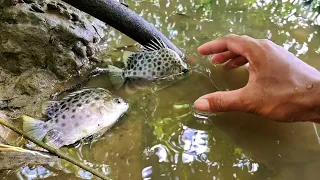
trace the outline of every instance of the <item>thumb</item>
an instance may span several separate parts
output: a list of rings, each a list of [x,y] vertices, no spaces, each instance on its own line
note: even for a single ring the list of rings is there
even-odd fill
[[[241,97],[242,93],[242,89],[243,88],[231,91],[216,92],[209,94],[203,96],[197,99],[194,103],[195,108],[201,111],[214,112],[218,112],[233,111],[240,110],[244,108],[245,108],[242,103]]]

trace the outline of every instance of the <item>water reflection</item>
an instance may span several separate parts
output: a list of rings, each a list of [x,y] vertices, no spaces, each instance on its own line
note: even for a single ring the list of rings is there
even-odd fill
[[[22,170],[16,175],[20,178],[18,179],[25,179],[29,180],[41,178],[43,179],[48,177],[52,175],[52,173],[46,168],[41,166],[33,168],[29,167],[30,166],[26,166],[22,168]]]
[[[130,114],[122,119],[120,123],[100,140],[91,145],[87,145],[69,150],[70,155],[90,164],[114,179],[180,179],[270,179],[276,177],[283,179],[311,179],[319,176],[319,144],[312,126],[308,123],[287,125],[268,121],[264,119],[239,113],[228,113],[209,116],[201,114],[192,114],[192,104],[195,99],[204,94],[219,90],[231,90],[245,85],[248,75],[245,67],[230,71],[224,70],[222,66],[214,66],[209,63],[207,57],[199,56],[196,48],[203,43],[230,33],[245,34],[259,38],[267,38],[282,46],[313,66],[319,68],[320,43],[319,30],[320,20],[319,12],[315,10],[320,1],[314,1],[307,7],[301,6],[301,1],[291,0],[185,0],[138,0],[129,2],[129,7],[148,21],[153,24],[184,52],[195,59],[193,65],[193,74],[185,80],[157,93],[142,92],[131,94],[123,90],[114,90],[109,84],[106,76],[98,77],[89,83],[93,87],[99,86],[107,88],[128,100],[131,106]],[[113,29],[107,40],[108,47],[119,47],[135,44],[133,40]],[[60,171],[51,173],[41,168],[20,171],[27,175],[39,172],[44,177],[51,176],[65,179],[69,176]],[[85,172],[66,163],[58,167],[69,173],[73,172],[85,180],[93,178]],[[101,57],[115,62],[121,59],[117,54],[105,54],[110,57]],[[70,179],[75,178],[74,174]]]
[[[208,158],[206,154],[210,152],[209,141],[209,136],[207,132],[202,130],[193,129],[183,125],[179,130],[171,134],[168,139],[164,139],[159,142],[164,144],[158,144],[154,145],[150,148],[148,148],[144,151],[147,158],[148,159],[156,157],[157,161],[160,163],[165,163],[174,168],[175,170],[174,166],[181,164],[189,164],[195,162],[203,162],[208,164],[209,166],[217,163],[212,163]],[[142,170],[143,178],[147,179],[152,176],[152,166],[148,166]],[[167,134],[167,132],[162,132],[163,134]],[[168,172],[162,172],[165,173],[170,173]]]
[[[221,136],[218,129],[213,128],[211,123],[201,123],[201,121],[207,121],[207,119],[200,119],[194,118],[192,114],[189,114],[180,119],[178,124],[173,123],[176,121],[169,118],[165,118],[161,120],[157,120],[158,123],[153,123],[156,132],[153,133],[158,137],[156,141],[153,140],[152,146],[149,142],[147,149],[145,147],[144,154],[147,160],[146,166],[142,169],[142,175],[144,179],[149,179],[163,177],[177,178],[186,177],[199,177],[210,176],[218,179],[220,178],[227,177],[231,174],[220,174],[218,175],[214,172],[218,172],[222,169],[234,168],[233,177],[246,177],[245,173],[253,175],[261,169],[259,163],[253,159],[241,148],[230,144],[224,135]],[[184,124],[188,122],[196,123],[192,128]],[[209,129],[211,130],[198,129],[195,127]],[[167,124],[167,126],[160,125],[158,124]],[[230,155],[233,157],[230,162]],[[175,174],[176,171],[180,173]],[[158,129],[162,126],[161,130]]]
[[[186,126],[183,126],[182,129],[183,129],[178,139],[179,146],[184,150],[184,154],[187,154],[196,157],[205,153],[207,153],[211,150],[210,149],[208,146],[208,136],[207,132],[200,130],[193,129]],[[196,158],[195,160],[201,161],[203,161]]]
[[[186,126],[181,127],[181,132],[174,132],[166,141],[168,142],[168,146],[160,144],[151,147],[149,150],[158,156],[160,162],[171,162],[176,164],[179,163],[189,163],[194,161],[205,162],[207,156],[206,154],[211,150],[208,146],[208,134],[204,131],[193,129]],[[165,134],[168,132],[162,132]],[[150,151],[149,155],[150,157]]]

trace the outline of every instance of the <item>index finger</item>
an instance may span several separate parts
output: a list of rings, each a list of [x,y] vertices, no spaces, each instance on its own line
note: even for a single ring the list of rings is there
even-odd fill
[[[204,54],[202,55],[207,55],[224,52],[226,51],[230,51],[234,53],[239,55],[246,56],[249,48],[251,50],[254,43],[254,39],[250,37],[246,36],[241,36],[233,34],[230,34],[218,39],[204,44],[199,47],[198,48],[199,53]]]

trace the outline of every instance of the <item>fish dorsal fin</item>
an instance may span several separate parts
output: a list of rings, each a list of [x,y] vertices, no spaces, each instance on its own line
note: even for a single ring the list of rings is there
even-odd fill
[[[46,102],[42,103],[41,110],[42,108],[42,114],[46,115],[47,117],[52,118],[58,110],[59,108],[58,104],[59,105],[58,101],[44,101]]]
[[[164,49],[168,48],[166,44],[160,39],[156,37],[153,38],[155,39],[151,39],[150,41],[151,42],[147,44],[143,46],[142,52],[143,51],[154,51],[162,49]]]
[[[61,99],[62,100],[66,100],[73,97],[79,95],[77,94],[81,94],[83,92],[90,90],[89,88],[83,88],[83,89],[72,92],[68,94],[68,95]]]
[[[110,65],[108,66],[109,72],[109,78],[112,85],[117,89],[121,87],[124,83],[125,82],[125,78],[123,76],[123,72],[125,72],[121,69],[115,66]]]

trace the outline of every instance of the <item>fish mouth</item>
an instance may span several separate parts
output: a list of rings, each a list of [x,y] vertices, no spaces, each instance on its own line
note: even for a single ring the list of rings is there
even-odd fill
[[[184,69],[181,71],[185,74],[189,72],[189,69]]]
[[[124,107],[125,105],[124,110],[126,111],[130,108],[130,104],[126,102],[125,101]]]

